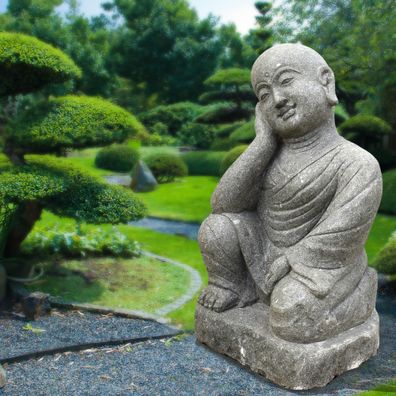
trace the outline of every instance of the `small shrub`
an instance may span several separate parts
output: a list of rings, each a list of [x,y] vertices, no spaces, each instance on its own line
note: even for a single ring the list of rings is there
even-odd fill
[[[228,151],[234,147],[238,145],[238,142],[231,141],[229,138],[215,138],[212,143],[210,147],[210,150],[217,151]]]
[[[159,183],[164,183],[173,181],[177,177],[182,177],[187,175],[188,171],[187,166],[179,156],[174,154],[168,153],[158,153],[146,157],[145,162],[149,167]]]
[[[196,123],[189,123],[184,125],[180,131],[177,135],[180,143],[185,145],[189,145],[199,149],[208,149],[213,141],[214,139],[214,129],[210,126],[202,124]]]
[[[91,227],[87,230],[78,227],[74,229],[67,230],[58,228],[48,227],[42,227],[34,230],[23,243],[21,249],[23,256],[36,257],[46,257],[56,255],[67,257],[80,257],[109,255],[119,257],[131,257],[140,255],[140,249],[138,243],[130,239],[115,227],[105,231],[100,227]]]
[[[366,148],[381,144],[383,137],[392,133],[392,128],[388,123],[380,118],[370,115],[359,114],[348,119],[339,126],[339,130],[344,137]]]
[[[229,137],[231,133],[237,129],[245,124],[245,121],[238,121],[240,122],[236,122],[229,124],[217,125],[215,130],[215,134],[217,138],[222,138]]]
[[[379,210],[386,213],[392,214],[396,214],[396,169],[388,171],[383,174],[383,192],[382,199]]]
[[[378,271],[382,273],[391,275],[396,274],[396,234],[394,232],[387,243],[376,257],[373,263],[373,265]]]
[[[350,117],[344,107],[340,104],[337,105],[336,105],[334,110],[335,118],[335,122],[337,126],[338,126],[344,122]]]
[[[194,152],[190,152],[183,155],[183,159],[187,165],[189,174],[193,175],[221,176],[221,165],[224,158],[227,152],[201,151],[196,151]]]
[[[222,174],[226,172],[226,171],[236,160],[246,149],[249,146],[245,145],[239,145],[234,148],[227,153],[222,162],[221,166],[221,170]]]
[[[167,145],[165,146],[173,145],[176,143],[176,139],[174,137],[167,135],[161,135],[157,133],[153,133],[146,136],[142,141],[143,145],[146,146],[162,146]]]
[[[132,147],[124,145],[112,145],[104,148],[97,153],[95,160],[95,165],[99,168],[106,169],[118,172],[129,172],[134,166],[137,162],[139,158],[139,154],[137,150]]]

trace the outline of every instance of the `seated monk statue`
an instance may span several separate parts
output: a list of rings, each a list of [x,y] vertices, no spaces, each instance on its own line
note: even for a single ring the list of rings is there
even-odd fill
[[[218,312],[259,302],[268,306],[270,328],[275,336],[296,343],[310,343],[328,339],[365,322],[373,312],[375,305],[377,282],[376,272],[368,267],[364,245],[380,202],[382,189],[381,172],[376,159],[363,149],[341,137],[336,130],[333,107],[337,104],[334,74],[323,58],[313,50],[300,44],[281,44],[268,49],[256,60],[252,70],[252,85],[258,99],[255,124],[256,137],[246,150],[223,175],[212,197],[212,213],[202,224],[199,233],[199,243],[208,272],[209,284],[199,297],[199,304],[207,309]]]

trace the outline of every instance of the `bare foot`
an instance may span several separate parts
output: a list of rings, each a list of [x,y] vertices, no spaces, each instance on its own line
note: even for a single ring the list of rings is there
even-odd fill
[[[230,290],[226,289],[214,285],[210,285],[205,289],[203,291],[199,299],[199,303],[203,306],[209,309],[213,310],[217,312],[221,312],[231,308],[237,305],[239,299],[238,295]]]

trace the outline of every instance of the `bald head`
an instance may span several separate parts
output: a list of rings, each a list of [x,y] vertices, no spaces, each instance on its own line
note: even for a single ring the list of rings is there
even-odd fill
[[[290,67],[299,71],[304,71],[316,75],[319,67],[326,67],[330,69],[325,60],[317,52],[310,48],[300,44],[280,44],[272,47],[259,56],[259,57],[255,62],[252,69],[252,86],[257,95],[257,87],[259,83],[266,82],[271,83],[271,79],[278,70],[286,67]]]

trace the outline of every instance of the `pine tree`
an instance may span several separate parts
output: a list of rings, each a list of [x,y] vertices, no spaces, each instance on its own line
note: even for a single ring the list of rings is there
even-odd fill
[[[144,133],[144,127],[127,111],[103,99],[83,96],[44,97],[25,109],[17,109],[21,95],[40,91],[44,86],[80,78],[81,72],[71,59],[59,50],[35,38],[17,33],[0,33],[0,95],[3,113],[0,126],[3,142],[3,154],[0,160],[0,256],[6,259],[18,257],[21,243],[27,236],[45,208],[56,214],[91,223],[125,223],[142,217],[145,212],[144,205],[129,191],[117,186],[111,186],[85,170],[72,165],[68,159],[61,157],[66,149],[78,149],[94,146],[104,146],[114,142],[123,142],[127,137]],[[21,274],[17,269],[14,275]]]
[[[259,14],[255,19],[258,26],[257,28],[250,31],[247,40],[251,47],[256,51],[257,55],[259,55],[272,46],[273,42],[272,37],[272,31],[269,25],[272,20],[270,13],[272,6],[271,2],[264,2],[260,1],[255,3],[255,6]]]

